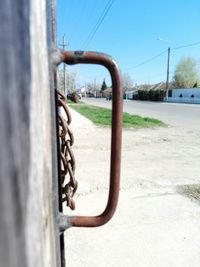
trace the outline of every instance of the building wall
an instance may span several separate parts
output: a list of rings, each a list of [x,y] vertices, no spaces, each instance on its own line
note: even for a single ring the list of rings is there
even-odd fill
[[[134,91],[127,91],[126,93],[125,91],[125,95],[124,98],[126,99],[133,100]]]
[[[200,103],[200,88],[185,88],[181,89],[172,89],[172,97],[168,97],[168,101],[170,102],[174,102],[191,103]],[[193,95],[195,97],[190,97]]]

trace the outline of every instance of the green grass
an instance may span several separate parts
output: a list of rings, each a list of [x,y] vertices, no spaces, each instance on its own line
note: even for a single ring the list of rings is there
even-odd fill
[[[67,100],[67,104],[72,105],[70,104],[74,104],[74,102],[72,100],[68,99]]]
[[[70,104],[71,107],[78,112],[90,120],[94,123],[98,125],[105,126],[110,126],[111,124],[111,111],[110,109],[93,106],[85,104]],[[159,126],[162,127],[166,126],[162,121],[152,118],[147,117],[143,117],[136,115],[132,115],[125,112],[123,114],[123,127],[126,128],[150,128]]]

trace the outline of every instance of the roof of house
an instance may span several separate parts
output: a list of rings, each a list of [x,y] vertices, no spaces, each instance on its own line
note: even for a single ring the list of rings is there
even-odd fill
[[[106,89],[102,92],[107,93],[112,93],[112,87],[110,87]]]
[[[162,90],[166,90],[166,83],[164,82],[159,82],[161,83],[151,84],[146,84],[138,85],[133,89],[142,90],[155,90],[159,89]],[[169,84],[169,89],[173,88],[173,86],[171,82]]]

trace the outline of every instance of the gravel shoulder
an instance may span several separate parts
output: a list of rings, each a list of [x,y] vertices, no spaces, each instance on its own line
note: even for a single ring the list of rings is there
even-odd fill
[[[178,127],[170,127],[165,128],[128,130],[123,130],[122,163],[120,199],[118,209],[113,219],[104,227],[89,229],[70,229],[66,231],[66,258],[67,266],[114,266],[119,267],[130,266],[167,266],[177,267],[187,266],[198,267],[200,260],[200,244],[199,240],[200,232],[199,218],[200,214],[200,207],[198,203],[178,193],[177,186],[188,184],[198,184],[200,180],[200,136],[199,132]],[[94,215],[102,212],[106,202],[109,176],[110,144],[110,129],[98,127],[71,109],[73,121],[71,127],[75,136],[74,152],[77,164],[76,176],[79,182],[79,187],[76,197],[76,211],[71,214]],[[69,209],[65,211],[70,215]]]

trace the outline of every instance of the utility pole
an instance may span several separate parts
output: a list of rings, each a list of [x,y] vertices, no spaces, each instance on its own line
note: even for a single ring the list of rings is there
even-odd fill
[[[66,65],[67,64],[63,63],[63,82],[64,94],[67,95],[66,88]],[[59,45],[63,47],[62,48],[64,51],[67,46],[67,44],[65,40],[65,35],[63,35],[62,38],[62,44]]]
[[[167,64],[167,71],[166,86],[166,100],[168,100],[168,96],[169,86],[169,74],[170,60],[170,49],[171,51],[170,47],[168,47],[168,51]]]
[[[94,86],[93,84],[94,88],[93,90],[96,98],[97,95],[96,84],[96,77],[94,80]]]

